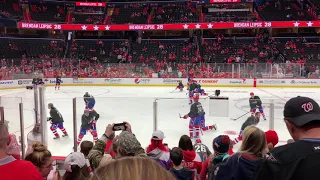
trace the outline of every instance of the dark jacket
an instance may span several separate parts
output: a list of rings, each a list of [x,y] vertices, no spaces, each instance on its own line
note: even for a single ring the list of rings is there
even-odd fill
[[[249,100],[249,104],[251,109],[255,109],[256,107],[257,106],[261,106],[262,104],[262,102],[259,96],[254,96],[252,99],[250,96]]]
[[[192,104],[190,108],[190,112],[188,114],[189,117],[194,118],[198,116],[203,116],[205,113],[203,108],[200,102],[196,102]]]
[[[193,171],[186,168],[179,169],[171,168],[170,171],[176,178],[178,180],[192,180]]]
[[[269,155],[266,159],[262,161],[254,176],[254,180],[316,180],[320,180],[319,166],[320,168],[320,138],[316,139],[305,139],[301,140],[285,145],[273,149]]]
[[[95,98],[91,95],[86,95],[86,93],[83,97],[84,99],[84,101],[87,105],[88,103],[89,102],[95,102]]]
[[[93,122],[93,121],[97,121],[98,120],[100,116],[99,115],[96,111],[90,111],[89,114],[89,116],[85,116],[83,113],[81,120],[82,120],[81,128],[87,129],[91,127]]]
[[[255,171],[259,164],[261,160],[251,159],[244,155],[239,153],[236,153],[228,158],[226,162],[221,164],[217,170],[215,177],[215,180],[252,180]]]
[[[247,127],[249,126],[256,125],[259,123],[259,120],[255,119],[255,117],[253,116],[249,116],[251,117],[248,117],[246,121],[242,124],[241,129],[242,130],[243,130]]]
[[[62,116],[59,112],[55,107],[52,107],[50,111],[50,117],[52,118],[51,122],[54,124],[63,123],[64,121]]]

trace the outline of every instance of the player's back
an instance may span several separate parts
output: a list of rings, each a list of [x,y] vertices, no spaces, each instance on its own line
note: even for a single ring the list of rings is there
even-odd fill
[[[194,143],[194,148],[196,152],[200,157],[202,162],[204,162],[211,154],[211,153],[207,146],[201,143],[196,143],[195,145]]]
[[[247,119],[243,124],[241,128],[241,130],[243,130],[247,127],[252,125],[256,125],[259,121],[257,120],[252,116],[248,117]]]

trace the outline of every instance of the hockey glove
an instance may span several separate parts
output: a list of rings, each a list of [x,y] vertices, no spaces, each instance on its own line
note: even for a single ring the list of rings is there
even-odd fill
[[[48,117],[47,120],[48,121],[52,121],[52,117]]]
[[[182,118],[186,119],[190,116],[186,115],[183,115],[185,116]]]
[[[97,113],[95,117],[95,121],[97,121],[100,117],[101,116]]]

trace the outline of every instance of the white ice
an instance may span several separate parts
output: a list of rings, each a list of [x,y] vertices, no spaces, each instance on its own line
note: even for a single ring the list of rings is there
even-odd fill
[[[99,137],[104,131],[107,124],[117,123],[128,121],[132,126],[133,131],[144,148],[148,145],[153,131],[153,103],[158,97],[158,119],[157,128],[163,131],[166,137],[164,141],[171,147],[178,146],[178,142],[181,135],[185,134],[189,135],[188,126],[189,120],[179,118],[179,113],[183,115],[189,112],[188,97],[187,99],[186,91],[182,92],[177,91],[170,93],[175,87],[62,87],[59,91],[54,89],[54,87],[46,87],[45,95],[46,103],[53,103],[61,113],[64,119],[64,125],[70,136],[66,138],[61,138],[53,141],[53,135],[49,129],[50,125],[48,122],[48,146],[54,156],[66,156],[72,151],[73,143],[73,113],[72,98],[77,98],[76,108],[77,112],[77,134],[79,131],[81,116],[84,108],[83,93],[88,92],[96,98],[95,110],[100,114],[100,118],[97,123],[97,128]],[[249,115],[234,121],[229,118],[236,118],[249,111],[249,107],[248,103],[249,93],[253,92],[261,98],[263,103],[267,104],[273,101],[275,104],[275,129],[279,136],[280,140],[280,144],[284,144],[290,137],[283,121],[283,107],[286,101],[290,98],[298,95],[311,97],[317,100],[320,95],[320,92],[316,89],[274,89],[268,88],[264,89],[252,88],[205,88],[209,94],[213,94],[216,89],[221,89],[221,96],[229,97],[229,117],[217,117],[209,116],[209,98],[200,100],[206,111],[206,125],[217,124],[218,131],[205,131],[202,137],[202,141],[212,150],[212,142],[213,138],[228,131],[236,132],[236,135],[229,135],[232,139],[236,137],[243,122]],[[9,121],[9,130],[20,137],[19,112],[19,103],[23,101],[24,107],[24,121],[25,135],[31,130],[35,121],[33,94],[33,90],[17,89],[13,90],[6,90],[0,91],[1,103],[5,110],[5,120]],[[261,118],[260,122],[257,126],[265,131],[269,129],[269,108],[265,107],[264,110],[267,117],[267,122]],[[92,140],[91,134],[87,133],[83,140]]]

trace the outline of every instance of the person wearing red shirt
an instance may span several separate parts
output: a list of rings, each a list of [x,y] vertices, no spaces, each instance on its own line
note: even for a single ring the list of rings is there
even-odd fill
[[[16,160],[14,157],[6,155],[7,147],[10,143],[9,133],[7,127],[4,123],[0,123],[0,169],[1,179],[6,180],[22,180],[20,179],[27,180],[43,180],[43,179],[36,167],[30,162],[22,160]]]
[[[184,167],[185,167],[192,170],[196,170],[197,174],[200,174],[202,168],[202,164],[200,156],[196,153],[193,147],[192,142],[189,136],[186,135],[182,135],[179,141],[179,148],[181,148],[183,153],[183,161]]]

